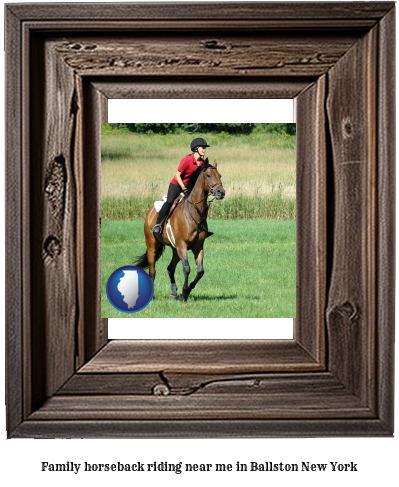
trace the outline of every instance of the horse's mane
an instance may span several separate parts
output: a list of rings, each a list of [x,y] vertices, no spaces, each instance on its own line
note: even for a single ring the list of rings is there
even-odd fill
[[[200,174],[204,171],[209,168],[215,167],[210,164],[209,163],[208,159],[206,159],[203,165],[199,166],[191,175],[189,180],[188,181],[185,185],[185,186],[187,190],[187,195],[189,195],[192,191],[195,185]]]

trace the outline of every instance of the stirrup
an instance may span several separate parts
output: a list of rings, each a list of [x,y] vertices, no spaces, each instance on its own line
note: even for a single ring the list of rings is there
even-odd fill
[[[163,230],[161,224],[157,224],[152,228],[152,232],[157,234],[161,234]]]

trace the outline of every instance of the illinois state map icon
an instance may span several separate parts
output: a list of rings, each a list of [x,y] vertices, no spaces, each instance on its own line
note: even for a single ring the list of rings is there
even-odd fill
[[[135,313],[142,310],[150,304],[153,296],[154,289],[152,280],[146,271],[136,266],[124,266],[114,271],[108,279],[106,286],[106,291],[108,299],[114,308],[124,313]],[[103,318],[107,317],[102,313]]]

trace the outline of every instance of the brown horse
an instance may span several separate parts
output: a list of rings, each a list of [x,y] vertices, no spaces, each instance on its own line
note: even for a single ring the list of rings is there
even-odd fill
[[[145,220],[144,229],[147,251],[142,256],[137,258],[135,265],[144,269],[149,268],[149,274],[154,283],[156,273],[155,264],[162,254],[166,244],[173,249],[172,259],[167,269],[171,284],[171,292],[170,299],[177,299],[177,286],[175,280],[175,269],[177,264],[181,259],[184,275],[184,283],[182,293],[179,297],[179,301],[186,301],[190,293],[204,274],[203,263],[203,245],[208,233],[207,221],[206,221],[209,205],[207,199],[209,195],[218,200],[224,199],[225,191],[221,182],[221,177],[217,169],[217,162],[215,161],[213,166],[206,160],[204,165],[198,167],[186,185],[187,190],[186,195],[174,210],[169,220],[173,235],[169,236],[164,223],[163,233],[156,237],[151,230],[156,223],[157,213],[154,206],[148,212]],[[197,273],[195,278],[189,286],[188,282],[190,270],[188,259],[188,249],[193,252],[197,268]]]

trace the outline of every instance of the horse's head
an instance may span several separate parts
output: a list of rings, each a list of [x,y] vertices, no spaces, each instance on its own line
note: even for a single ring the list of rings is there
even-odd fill
[[[221,180],[221,176],[217,169],[217,162],[215,161],[213,166],[208,168],[204,170],[204,177],[203,188],[206,192],[208,190],[210,195],[212,195],[218,200],[222,200],[225,196],[225,191],[222,184]]]

